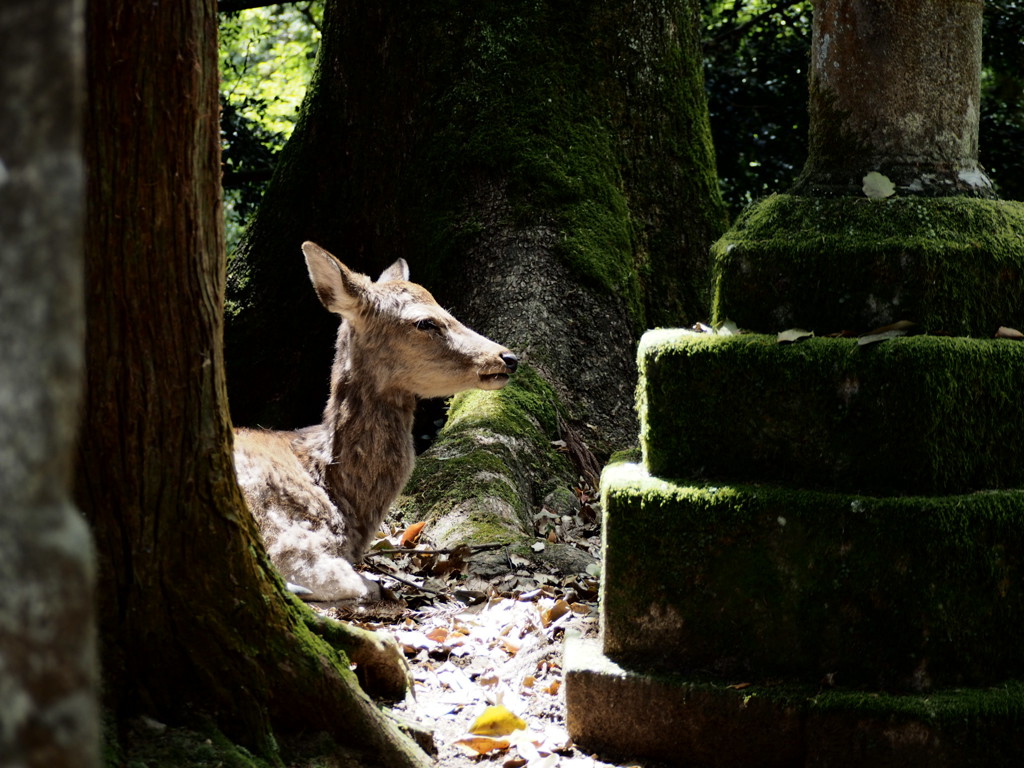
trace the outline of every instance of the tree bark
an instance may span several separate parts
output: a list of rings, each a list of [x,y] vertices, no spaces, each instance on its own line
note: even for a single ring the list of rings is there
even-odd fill
[[[901,194],[994,197],[991,184],[978,163],[978,142],[983,1],[977,0],[816,0],[814,10],[810,76],[810,131],[807,163],[793,192],[801,194],[860,194],[865,174],[873,171],[889,177]]]
[[[72,0],[44,3],[18,0],[0,7],[0,435],[0,668],[0,763],[35,768],[99,766],[98,672],[93,607],[94,566],[92,541],[70,498],[70,473],[83,360],[82,235],[84,180],[80,138],[83,49],[81,7]]]
[[[108,703],[118,715],[144,714],[173,723],[205,714],[238,741],[270,757],[277,755],[275,733],[324,731],[339,743],[363,750],[368,764],[407,766],[423,764],[420,754],[384,720],[356,683],[345,658],[312,632],[306,609],[290,601],[270,566],[234,478],[222,359],[223,241],[219,180],[216,13],[214,0],[139,4],[128,0],[94,0],[87,17],[89,100],[87,114],[88,222],[86,231],[87,329],[87,388],[76,482],[77,497],[95,531],[100,558],[101,646]],[[338,629],[339,644],[364,642],[360,633]]]
[[[455,2],[327,3],[321,50],[299,123],[232,267],[231,295],[241,312],[229,321],[228,348],[232,406],[238,422],[295,427],[316,421],[325,399],[333,330],[308,287],[297,246],[305,239],[316,240],[358,270],[375,275],[399,255],[409,260],[414,276],[473,327],[529,355],[609,444],[632,439],[633,341],[647,324],[694,321],[707,313],[707,246],[725,225],[715,174],[701,77],[696,3],[533,3],[495,2],[471,7]]]
[[[697,4],[689,1],[592,4],[580,2],[418,3],[327,3],[317,64],[300,119],[232,267],[233,298],[242,311],[229,322],[228,349],[233,408],[239,421],[294,426],[315,421],[325,399],[333,330],[308,287],[297,249],[304,239],[316,240],[359,271],[375,275],[399,255],[409,261],[414,277],[472,328],[514,349],[525,363],[505,391],[460,397],[453,409],[454,426],[445,431],[412,479],[404,510],[432,520],[439,540],[453,533],[475,543],[532,535],[532,516],[551,490],[571,484],[578,475],[552,447],[561,419],[598,455],[634,442],[635,340],[647,325],[692,322],[707,313],[707,248],[726,223],[715,175],[700,63]]]

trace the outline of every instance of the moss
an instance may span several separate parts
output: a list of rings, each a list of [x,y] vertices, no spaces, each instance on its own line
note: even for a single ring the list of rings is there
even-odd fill
[[[712,485],[670,481],[651,477],[634,464],[606,468],[602,481],[605,516],[603,615],[606,652],[612,657],[634,658],[684,671],[703,668],[743,675],[787,675],[813,682],[832,672],[842,684],[918,689],[944,685],[982,685],[1024,674],[1019,649],[1024,631],[1024,491],[1003,491],[951,496],[877,497],[804,491],[766,485]]]
[[[116,765],[131,768],[279,768],[284,764],[277,760],[270,762],[256,757],[243,748],[233,743],[211,724],[192,729],[163,726],[157,723],[148,724],[140,719],[130,724],[123,737],[123,746],[118,749],[117,762],[106,762],[112,768]]]
[[[1024,344],[1006,340],[916,336],[861,347],[852,339],[813,338],[796,344],[779,345],[774,336],[726,336],[660,331],[646,335],[640,344],[638,404],[645,464],[656,475],[742,481],[764,481],[860,493],[958,493],[989,488],[1024,486],[1024,402],[1015,395],[1024,376]]]
[[[717,186],[700,67],[698,28],[686,2],[651,8],[633,5],[606,8],[575,0],[567,3],[487,3],[470,14],[448,12],[445,23],[451,46],[450,56],[437,58],[431,81],[451,84],[433,93],[425,108],[437,118],[420,174],[441,186],[420,224],[426,232],[439,278],[480,229],[476,216],[467,218],[461,206],[487,181],[500,185],[512,207],[504,212],[509,229],[538,226],[558,229],[557,250],[580,279],[624,300],[639,330],[649,322],[699,313],[703,304],[707,265],[705,246],[724,228],[724,209]]]
[[[713,315],[716,322],[729,318],[745,328],[772,333],[790,327],[805,327],[822,335],[846,329],[866,330],[900,319],[916,321],[928,329],[961,335],[990,336],[999,325],[1024,325],[1024,203],[963,198],[893,198],[881,201],[864,198],[807,198],[777,194],[755,205],[712,247],[715,288]]]
[[[457,522],[460,541],[483,543],[514,540],[531,529],[533,509],[558,484],[568,485],[573,475],[566,459],[553,448],[560,404],[554,390],[528,365],[523,364],[506,387],[497,391],[468,391],[453,397],[448,419],[434,446],[419,458],[403,498],[399,502],[400,512],[409,519],[441,521],[458,505],[465,515]]]

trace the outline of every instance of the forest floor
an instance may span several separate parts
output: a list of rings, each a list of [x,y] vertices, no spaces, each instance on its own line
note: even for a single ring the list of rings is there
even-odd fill
[[[582,556],[569,559],[571,572],[559,572],[496,546],[437,551],[420,539],[416,525],[381,540],[368,560],[385,585],[397,594],[400,602],[352,613],[329,608],[326,614],[377,631],[391,633],[404,651],[414,684],[406,698],[393,711],[420,731],[422,744],[442,768],[611,768],[617,765],[660,768],[656,763],[606,763],[573,745],[567,733],[562,668],[562,651],[566,632],[593,637],[597,632],[597,601],[600,536],[596,502],[577,489],[582,502],[574,515],[556,517],[540,512],[535,553],[548,546],[571,546]]]

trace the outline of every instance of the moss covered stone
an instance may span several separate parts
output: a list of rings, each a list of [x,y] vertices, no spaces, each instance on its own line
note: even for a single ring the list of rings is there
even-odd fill
[[[407,487],[410,493],[399,501],[401,509],[429,522],[432,536],[439,545],[511,542],[532,531],[533,507],[558,485],[569,485],[573,476],[568,462],[550,443],[557,437],[558,399],[553,389],[529,365],[523,364],[506,387],[498,391],[467,391],[453,397],[448,419],[434,446],[419,458]]]
[[[908,336],[861,347],[854,339],[813,338],[794,344],[778,344],[775,336],[698,334],[668,330],[649,332],[640,343],[638,362],[642,374],[638,397],[644,458],[649,471],[662,476],[774,482],[805,487],[880,494],[949,493],[1024,485],[1024,401],[1017,395],[1024,376],[1024,344],[1009,340]]]
[[[750,208],[713,247],[714,296],[713,316],[719,321],[730,318],[743,328],[771,333],[795,326],[825,334],[845,329],[866,330],[901,319],[915,321],[934,331],[942,330],[959,335],[991,336],[999,325],[1024,326],[1024,203],[966,198],[819,198],[774,195]]]
[[[761,678],[783,675],[815,683],[831,673],[842,684],[925,690],[935,685],[986,684],[1024,674],[1024,660],[1019,651],[1024,635],[1024,491],[998,491],[938,497],[875,497],[796,490],[771,485],[698,485],[653,478],[636,464],[607,467],[602,478],[605,519],[602,615],[605,651],[609,656],[681,671],[710,670],[719,674]]]
[[[585,750],[633,758],[650,757],[673,765],[786,767],[807,766],[894,768],[901,766],[985,767],[1016,764],[1024,750],[1024,685],[1018,680],[983,689],[945,689],[922,694],[891,694],[779,681],[715,681],[704,676],[665,674],[618,665],[603,655],[594,639],[570,638],[566,646],[564,669],[569,734]]]

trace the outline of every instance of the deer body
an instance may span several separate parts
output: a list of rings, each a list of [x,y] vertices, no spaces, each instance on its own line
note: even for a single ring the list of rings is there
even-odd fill
[[[239,483],[257,522],[272,561],[287,581],[309,590],[306,599],[326,601],[375,598],[380,592],[376,584],[361,577],[351,566],[364,554],[390,505],[405,484],[413,466],[412,420],[417,397],[442,397],[469,388],[498,389],[506,384],[518,361],[510,351],[468,329],[437,305],[426,289],[409,281],[405,260],[396,261],[376,282],[347,268],[314,243],[302,245],[313,286],[325,308],[341,316],[328,401],[321,424],[290,432],[238,429],[235,434],[235,462]]]

